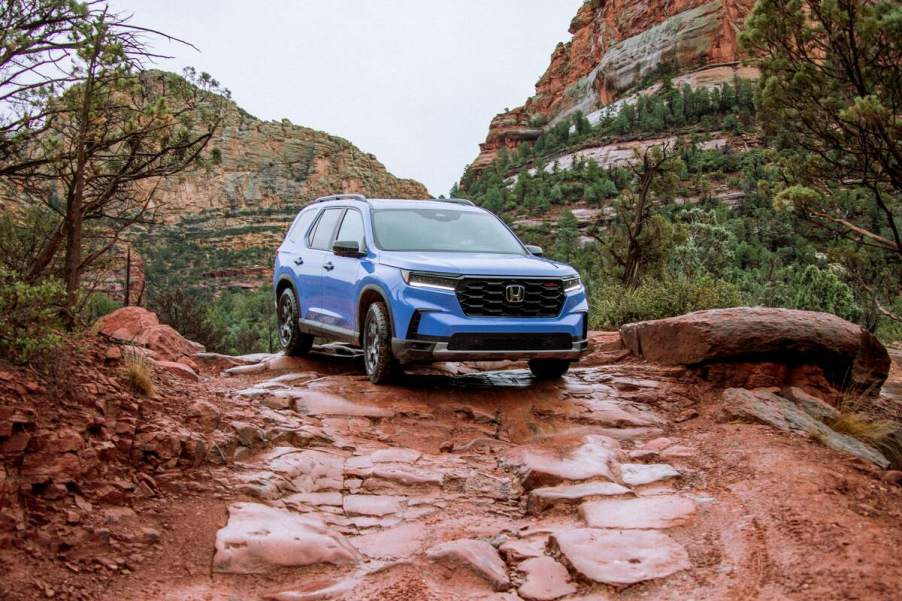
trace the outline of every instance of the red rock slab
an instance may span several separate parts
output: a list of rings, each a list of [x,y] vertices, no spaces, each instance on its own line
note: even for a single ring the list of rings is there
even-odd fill
[[[499,546],[500,553],[510,562],[519,561],[544,556],[548,535],[539,535],[541,536],[516,539],[506,541]]]
[[[589,498],[609,496],[630,495],[631,491],[627,488],[619,484],[611,482],[591,482],[582,484],[566,485],[560,485],[552,487],[545,487],[532,490],[528,496],[527,509],[529,513],[537,513],[558,503],[577,503]]]
[[[160,369],[183,379],[191,381],[198,381],[200,376],[190,367],[182,363],[172,361],[152,360],[154,366]]]
[[[217,532],[213,565],[213,572],[241,574],[265,573],[281,567],[303,566],[321,563],[338,564],[354,564],[360,557],[358,553],[342,535],[315,518],[255,503],[235,503],[229,509],[229,520],[226,526]]]
[[[381,560],[402,559],[412,556],[419,551],[426,533],[425,527],[418,523],[410,523],[354,537],[351,542],[359,551],[368,557]]]
[[[620,465],[623,482],[630,486],[641,486],[679,477],[680,473],[669,464],[622,464]]]
[[[347,516],[348,515],[373,516],[378,517],[399,513],[406,498],[397,496],[371,495],[346,495],[343,500],[343,508]]]
[[[514,448],[507,452],[505,462],[514,467],[523,487],[528,490],[546,486],[556,485],[563,482],[596,479],[617,480],[618,469],[615,461],[620,449],[619,444],[614,439],[602,436],[587,435],[576,445],[564,449],[538,445],[527,445]]]
[[[590,527],[600,528],[649,529],[674,527],[685,522],[695,513],[695,504],[691,499],[675,495],[661,495],[626,499],[607,499],[584,502],[580,508],[581,516]]]
[[[506,570],[506,566],[498,553],[492,545],[484,541],[471,539],[460,539],[432,546],[427,552],[427,557],[436,562],[442,562],[464,566],[489,582],[496,591],[506,590],[510,585],[510,580]]]
[[[525,574],[525,582],[517,589],[522,598],[532,601],[550,601],[576,592],[576,587],[571,584],[569,574],[565,567],[550,557],[544,556],[529,559],[519,564],[518,569]]]
[[[585,528],[556,531],[551,537],[550,545],[573,571],[585,580],[617,586],[626,586],[648,580],[662,578],[690,567],[688,554],[684,548],[670,537],[660,532],[643,530],[611,530]]]
[[[303,390],[296,393],[296,410],[303,414],[317,416],[368,417],[389,417],[395,413],[390,409],[361,403],[357,403],[343,397],[323,392],[311,390]]]

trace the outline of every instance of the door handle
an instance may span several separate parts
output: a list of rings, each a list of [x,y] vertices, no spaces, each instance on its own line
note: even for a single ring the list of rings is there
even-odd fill
[[[331,271],[334,269],[334,265],[330,262],[328,262],[323,265],[323,266],[327,271]]]
[[[295,264],[299,266],[303,264],[304,262],[303,258],[301,257],[297,257],[294,261]]]

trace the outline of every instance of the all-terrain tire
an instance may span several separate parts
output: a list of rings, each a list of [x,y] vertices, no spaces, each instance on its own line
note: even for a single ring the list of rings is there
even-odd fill
[[[364,322],[362,342],[363,346],[365,368],[370,381],[375,384],[385,384],[390,382],[401,373],[400,363],[392,355],[391,347],[392,331],[388,311],[384,303],[376,302],[369,306]]]
[[[280,296],[277,311],[280,344],[285,354],[289,356],[302,356],[308,354],[313,344],[314,336],[300,331],[298,321],[300,313],[299,304],[293,289],[289,287],[284,290]]]
[[[557,359],[533,359],[528,362],[529,367],[535,378],[541,380],[551,380],[561,378],[570,368],[571,362],[567,360]]]

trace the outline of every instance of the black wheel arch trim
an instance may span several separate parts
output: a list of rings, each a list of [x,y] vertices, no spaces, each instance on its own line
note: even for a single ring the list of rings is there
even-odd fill
[[[291,277],[287,274],[283,274],[278,277],[275,287],[273,291],[275,299],[274,300],[277,307],[281,294],[279,290],[282,283],[286,283],[291,288],[297,303],[300,304],[300,299],[297,290]]]
[[[382,301],[386,308],[390,327],[393,335],[395,334],[396,330],[394,322],[394,317],[390,303],[388,300],[389,296],[380,285],[371,283],[364,286],[360,291],[357,302],[357,313],[361,318],[361,322],[366,316],[361,314],[361,306],[363,299],[367,292],[375,292],[381,297]],[[360,323],[358,329],[359,334],[362,336],[363,328],[363,323]]]

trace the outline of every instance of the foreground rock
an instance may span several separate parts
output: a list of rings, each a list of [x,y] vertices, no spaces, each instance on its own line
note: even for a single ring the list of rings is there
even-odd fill
[[[665,577],[690,567],[688,555],[685,549],[668,536],[660,532],[641,530],[611,530],[585,528],[556,531],[551,538],[551,545],[582,579],[617,586],[625,586],[648,580]]]
[[[518,567],[525,575],[525,582],[518,588],[519,595],[525,599],[539,601],[550,601],[576,592],[576,588],[569,582],[569,575],[565,567],[550,557],[544,556],[529,559],[521,563]]]
[[[585,502],[579,510],[584,520],[589,526],[597,528],[615,528],[642,529],[667,528],[683,524],[695,513],[695,503],[690,499],[674,495],[660,495],[628,499],[607,499]]]
[[[725,391],[722,396],[725,410],[729,415],[743,419],[763,422],[786,432],[801,432],[816,438],[827,446],[839,451],[851,454],[886,468],[890,463],[882,453],[857,439],[835,431],[816,417],[831,414],[813,402],[809,395],[802,397],[804,403],[798,404],[766,390],[750,390],[733,388]]]
[[[540,446],[523,446],[513,449],[506,458],[507,463],[512,466],[520,479],[523,487],[528,490],[539,487],[556,485],[563,482],[587,480],[597,478],[613,481],[617,480],[617,470],[616,458],[620,449],[617,441],[604,436],[590,435],[584,437],[579,443],[564,452]]]
[[[434,561],[460,565],[466,567],[489,582],[495,590],[504,590],[510,586],[510,580],[503,561],[493,546],[485,541],[466,539],[462,539],[436,545],[427,551],[427,557]]]
[[[168,325],[160,324],[156,314],[141,307],[130,306],[121,308],[100,318],[97,323],[98,332],[126,343],[147,348],[154,352],[155,356],[164,361],[173,362],[188,359],[205,349],[202,345],[188,340]]]
[[[342,564],[355,563],[358,558],[358,553],[343,536],[315,518],[255,503],[235,503],[229,509],[229,523],[217,533],[213,568],[214,572],[241,574],[265,573],[280,567],[305,566],[319,563]]]
[[[633,354],[653,362],[675,365],[695,365],[742,360],[771,362],[778,361],[793,365],[819,365],[837,389],[850,385],[855,391],[876,393],[889,374],[890,360],[887,351],[875,337],[860,327],[831,314],[785,309],[755,308],[732,308],[697,312],[673,318],[628,324],[621,328],[621,338]]]

